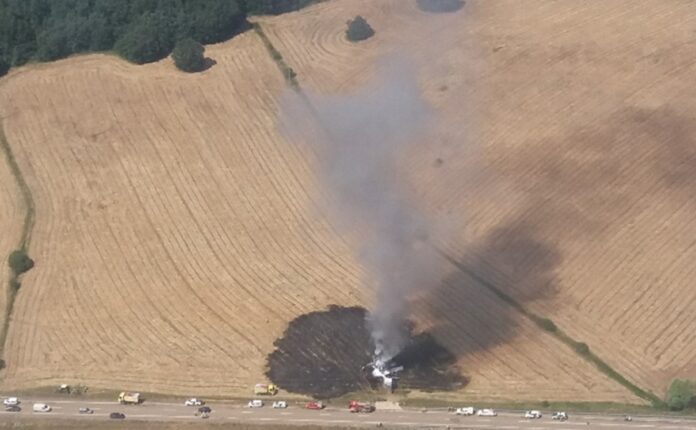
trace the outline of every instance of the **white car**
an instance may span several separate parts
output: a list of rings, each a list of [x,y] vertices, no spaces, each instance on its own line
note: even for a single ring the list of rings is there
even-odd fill
[[[3,400],[3,404],[6,406],[15,406],[19,404],[20,402],[18,398],[16,397],[9,397]]]
[[[551,419],[556,420],[564,421],[568,420],[568,416],[566,412],[554,412]]]
[[[264,402],[261,400],[251,400],[250,402],[249,400],[247,407],[250,408],[260,408],[264,406]]]
[[[50,412],[52,409],[50,405],[43,403],[34,403],[32,408],[33,412]]]
[[[288,407],[287,403],[284,401],[274,401],[272,407],[275,408],[279,408],[283,409]]]
[[[530,411],[526,411],[524,415],[524,418],[529,419],[537,419],[542,418],[542,414],[537,410],[532,410]]]
[[[497,414],[494,409],[479,409],[477,413],[478,416],[488,416],[492,417],[497,416]]]
[[[204,404],[205,403],[201,400],[196,398],[189,398],[191,399],[187,399],[184,403],[185,406],[200,406]]]
[[[465,407],[463,408],[457,408],[455,412],[456,415],[469,416],[473,416],[476,412],[475,408],[473,407]]]

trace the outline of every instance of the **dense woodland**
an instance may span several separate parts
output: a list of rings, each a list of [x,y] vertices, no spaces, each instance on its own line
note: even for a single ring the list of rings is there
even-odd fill
[[[113,51],[129,61],[140,64],[159,60],[169,55],[177,42],[189,38],[204,44],[215,43],[229,38],[248,27],[247,14],[276,14],[298,9],[317,0],[0,0],[0,75],[4,74],[9,66],[19,66],[30,61],[49,61],[63,58],[75,53],[95,51]]]

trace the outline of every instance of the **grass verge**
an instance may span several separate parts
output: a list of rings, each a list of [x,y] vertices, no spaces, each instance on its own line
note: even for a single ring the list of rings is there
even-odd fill
[[[252,26],[257,35],[260,37],[265,47],[283,75],[287,83],[294,89],[298,89],[299,85],[297,80],[295,71],[286,63],[281,54],[274,46],[261,27],[260,23],[254,22]]]
[[[4,133],[4,128],[0,121],[0,147],[5,155],[7,163],[20,191],[24,202],[25,212],[20,239],[18,244],[17,249],[28,253],[31,236],[31,232],[34,224],[35,214],[35,209],[33,197],[30,189],[24,178]],[[21,285],[20,278],[21,275],[12,271],[6,290],[7,297],[5,313],[0,336],[0,358],[4,358],[4,349],[11,316],[16,296]],[[7,265],[7,257],[3,263]]]
[[[601,372],[626,388],[638,397],[650,402],[654,408],[663,409],[667,408],[665,402],[653,393],[647,390],[641,388],[627,379],[589,349],[585,343],[574,340],[559,328],[549,319],[534,313],[528,310],[513,298],[488,281],[482,278],[443,251],[438,250],[442,256],[460,270],[478,282],[496,296],[532,321],[541,329],[549,333],[571,348],[579,355],[591,363]]]

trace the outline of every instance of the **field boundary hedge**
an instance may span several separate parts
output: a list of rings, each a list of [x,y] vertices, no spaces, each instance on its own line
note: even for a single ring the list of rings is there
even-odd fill
[[[630,381],[590,350],[587,344],[575,340],[559,328],[549,319],[527,309],[512,297],[453,258],[442,250],[437,250],[441,255],[461,271],[476,281],[496,296],[533,322],[542,330],[547,332],[568,346],[581,357],[595,366],[599,371],[626,388],[638,397],[650,402],[654,408],[664,409],[666,405],[664,401],[650,391],[641,388]]]
[[[22,227],[22,231],[20,239],[15,250],[17,250],[28,253],[31,236],[35,218],[35,207],[33,197],[30,189],[20,169],[13,152],[4,132],[3,124],[0,121],[0,147],[4,153],[7,163],[16,182],[23,199],[25,208],[25,214]],[[21,284],[20,281],[21,273],[17,273],[12,269],[6,291],[7,296],[5,314],[0,335],[0,363],[4,368],[4,354],[5,344],[15,300]],[[8,256],[6,256],[2,264],[8,264]]]
[[[299,90],[299,84],[296,78],[296,73],[285,61],[281,54],[272,43],[263,30],[260,23],[254,22],[252,26],[256,34],[259,36],[271,57],[278,67],[286,81],[293,89]]]

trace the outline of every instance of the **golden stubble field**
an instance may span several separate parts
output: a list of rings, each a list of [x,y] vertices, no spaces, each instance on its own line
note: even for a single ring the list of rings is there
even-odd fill
[[[548,316],[634,382],[661,393],[673,376],[696,376],[692,275],[696,222],[693,218],[696,162],[691,121],[694,99],[688,78],[694,71],[695,12],[686,0],[594,3],[471,1],[456,15],[427,15],[404,1],[332,0],[297,13],[258,19],[305,89],[324,94],[348,93],[369,80],[382,58],[397,51],[417,63],[422,91],[439,115],[434,136],[406,158],[405,168],[425,208],[448,223],[452,233],[440,245],[448,254],[535,311]],[[323,213],[323,192],[314,173],[314,154],[300,142],[289,143],[277,130],[278,104],[287,88],[256,34],[250,32],[206,51],[218,64],[202,74],[189,76],[176,72],[169,60],[139,68],[100,54],[22,69],[0,81],[0,111],[4,129],[33,192],[37,210],[31,252],[37,262],[18,297],[8,339],[3,384],[7,390],[74,381],[96,386],[182,394],[246,395],[250,385],[262,379],[265,357],[291,318],[333,304],[370,306],[370,292],[361,287],[362,272],[347,244]],[[459,365],[472,380],[466,389],[448,398],[639,401],[468,277],[449,266],[441,284],[413,302],[417,321],[459,355]],[[357,46],[343,40],[343,24],[360,13],[377,29],[376,37]],[[17,231],[22,216],[20,209],[11,209],[15,222],[3,217],[2,232]],[[19,200],[3,185],[2,202]]]

